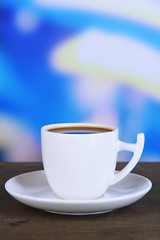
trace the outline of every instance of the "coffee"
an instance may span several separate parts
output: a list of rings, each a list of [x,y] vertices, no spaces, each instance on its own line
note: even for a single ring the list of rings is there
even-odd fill
[[[52,124],[43,126],[41,130],[42,150],[42,156],[45,175],[50,186],[54,193],[60,198],[70,200],[85,200],[96,199],[102,197],[108,188],[112,185],[118,182],[128,175],[129,173],[135,166],[141,156],[144,144],[144,134],[140,133],[137,137],[137,143],[132,144],[124,143],[118,139],[118,128],[105,125],[90,123],[65,123],[63,124]],[[125,150],[130,151],[134,153],[130,163],[121,171],[115,173],[116,164],[118,152]]]
[[[53,132],[65,134],[94,134],[101,133],[110,132],[114,130],[114,129],[107,128],[97,127],[81,126],[73,126],[71,127],[64,127],[54,128],[48,129],[49,132]]]

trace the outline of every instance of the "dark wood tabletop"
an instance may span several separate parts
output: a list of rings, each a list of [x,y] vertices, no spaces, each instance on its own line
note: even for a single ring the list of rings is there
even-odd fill
[[[42,163],[0,163],[0,240],[46,240],[50,239],[55,240],[77,240],[81,239],[94,240],[104,239],[115,240],[121,239],[136,240],[160,240],[160,163],[138,163],[133,172],[144,176],[152,180],[153,186],[149,193],[143,198],[137,202],[127,207],[115,210],[111,212],[98,215],[82,216],[71,216],[55,214],[32,208],[22,204],[14,199],[5,191],[4,186],[5,182],[12,177],[22,173],[42,169]],[[125,163],[118,163],[118,169],[124,168]]]

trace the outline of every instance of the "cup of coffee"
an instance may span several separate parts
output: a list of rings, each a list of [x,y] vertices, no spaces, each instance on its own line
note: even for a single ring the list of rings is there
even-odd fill
[[[137,143],[133,144],[123,142],[118,139],[118,131],[117,127],[109,126],[100,124],[84,123],[67,123],[65,124],[54,124],[43,126],[41,130],[42,157],[45,174],[51,188],[59,198],[73,200],[87,200],[100,198],[107,191],[108,187],[120,181],[135,167],[141,156],[144,145],[144,133],[137,134]],[[133,156],[127,165],[122,170],[117,173],[115,173],[118,152],[124,150],[133,152]]]

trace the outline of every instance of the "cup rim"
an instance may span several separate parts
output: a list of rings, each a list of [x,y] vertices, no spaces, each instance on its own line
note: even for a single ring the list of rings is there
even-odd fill
[[[112,125],[96,123],[88,123],[82,122],[84,123],[60,123],[50,124],[42,126],[41,131],[42,132],[46,132],[50,134],[63,134],[59,132],[49,132],[48,130],[51,128],[55,129],[58,128],[63,127],[61,128],[77,126],[78,127],[83,127],[83,126],[87,127],[108,128],[112,130],[111,132],[100,132],[98,135],[101,134],[110,134],[116,131],[118,131],[118,128],[116,126]],[[71,133],[68,135],[74,135],[74,136],[76,135]],[[91,135],[95,134],[97,135],[97,133],[92,133]],[[89,135],[91,134],[87,134],[85,135]]]

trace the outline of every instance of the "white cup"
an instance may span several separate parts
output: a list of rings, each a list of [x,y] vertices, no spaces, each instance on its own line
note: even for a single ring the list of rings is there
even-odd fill
[[[118,140],[118,130],[116,127],[99,124],[79,123],[68,123],[66,124],[53,124],[44,126],[41,130],[42,150],[42,156],[44,169],[46,177],[51,188],[57,196],[64,199],[77,200],[82,200],[97,199],[104,195],[108,187],[120,181],[135,167],[141,156],[144,145],[144,133],[137,134],[137,143],[135,144],[126,143]],[[108,131],[89,134],[69,134],[58,132],[55,129],[66,128],[71,127],[82,127],[109,129],[112,131],[106,132]],[[130,161],[122,170],[115,174],[115,171],[117,159],[117,153],[123,150],[132,151],[134,154]],[[52,133],[51,129],[55,130]]]

